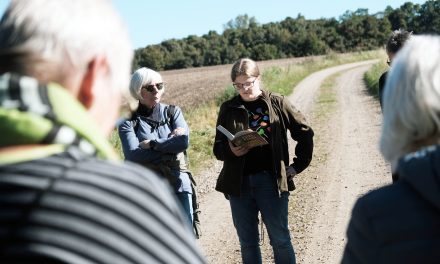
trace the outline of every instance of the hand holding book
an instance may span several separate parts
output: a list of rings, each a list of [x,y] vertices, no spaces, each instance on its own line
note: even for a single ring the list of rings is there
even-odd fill
[[[221,132],[230,140],[233,145],[247,148],[249,149],[257,146],[261,146],[269,143],[260,135],[255,131],[249,130],[240,131],[238,132],[234,135],[227,130],[227,129],[220,125],[216,128]]]
[[[245,147],[241,146],[235,146],[232,142],[228,140],[228,143],[231,151],[235,156],[240,157],[248,153],[250,149],[250,148]]]

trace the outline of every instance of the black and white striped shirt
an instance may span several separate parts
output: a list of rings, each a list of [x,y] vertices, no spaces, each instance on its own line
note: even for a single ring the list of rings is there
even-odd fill
[[[192,232],[186,222],[168,185],[151,172],[133,163],[118,164],[84,156],[78,151],[69,151],[46,158],[15,164],[0,166],[0,263],[97,263],[114,264],[135,263],[143,264],[150,263],[205,263]]]

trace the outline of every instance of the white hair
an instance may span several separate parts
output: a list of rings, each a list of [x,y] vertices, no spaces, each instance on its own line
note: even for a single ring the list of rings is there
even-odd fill
[[[440,36],[428,36],[413,36],[398,53],[392,63],[391,67],[384,90],[384,117],[380,145],[380,149],[384,157],[393,164],[401,157],[410,152],[417,150],[422,147],[438,142],[440,138]]]
[[[31,73],[42,66],[38,62],[51,66],[49,70],[53,70],[52,76],[61,76],[60,79],[67,78],[68,70],[73,67],[76,71],[84,71],[93,58],[100,55],[105,57],[109,66],[111,85],[116,89],[127,88],[133,52],[126,28],[108,0],[12,0],[0,23],[0,56],[12,57],[14,62],[18,65],[24,73]]]
[[[144,85],[149,84],[151,83],[153,79],[158,79],[158,78],[162,79],[161,75],[157,72],[151,69],[145,67],[141,67],[143,68],[140,68],[134,72],[131,78],[130,85],[130,93],[133,98],[137,100],[141,99],[141,89]]]

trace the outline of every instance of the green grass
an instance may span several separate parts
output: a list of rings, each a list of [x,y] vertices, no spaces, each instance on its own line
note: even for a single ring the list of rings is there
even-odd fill
[[[385,61],[386,60],[381,60],[381,61],[373,65],[364,75],[364,80],[368,89],[369,93],[377,98],[378,98],[379,83],[379,79],[382,74],[389,69],[388,68],[388,67]]]
[[[124,157],[122,149],[121,141],[120,140],[117,129],[115,129],[111,134],[109,140],[110,143],[114,148],[121,159]]]
[[[337,98],[336,92],[334,88],[336,84],[336,78],[340,76],[341,73],[337,73],[332,75],[325,79],[321,86],[315,107],[313,115],[317,118],[319,122],[326,120],[335,110],[336,106]]]
[[[287,95],[291,93],[293,89],[299,82],[312,73],[326,68],[342,64],[378,58],[383,52],[379,50],[360,52],[340,55],[341,54],[331,54],[318,58],[311,58],[297,64],[293,64],[285,68],[277,67],[272,67],[263,72],[262,77],[266,89],[279,93],[283,95]]]
[[[192,109],[183,114],[190,128],[190,147],[188,151],[189,160],[190,164],[190,168],[195,175],[207,167],[214,158],[212,151],[212,147],[214,142],[215,132],[215,127],[218,114],[218,106],[213,102],[209,103],[198,107],[199,108]]]

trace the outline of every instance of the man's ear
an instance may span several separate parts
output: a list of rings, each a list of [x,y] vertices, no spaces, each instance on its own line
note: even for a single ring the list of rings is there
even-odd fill
[[[81,83],[80,89],[78,93],[78,99],[88,110],[92,105],[95,100],[95,96],[97,96],[95,89],[97,82],[101,81],[103,76],[107,74],[108,68],[107,61],[104,56],[95,56],[89,63],[86,70]]]

